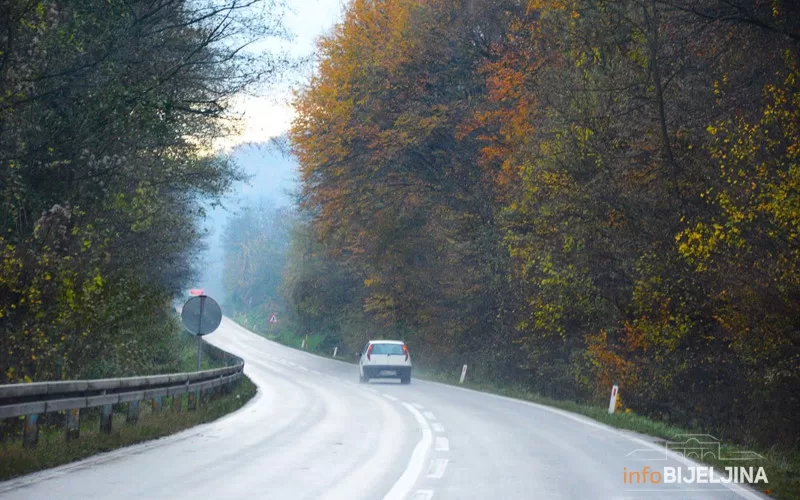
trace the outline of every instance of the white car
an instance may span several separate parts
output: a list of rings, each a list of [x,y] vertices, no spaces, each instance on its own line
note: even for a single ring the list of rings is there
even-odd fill
[[[410,384],[412,364],[407,346],[402,341],[384,340],[372,340],[365,345],[359,360],[359,382],[365,383],[374,378],[399,378],[402,384]]]

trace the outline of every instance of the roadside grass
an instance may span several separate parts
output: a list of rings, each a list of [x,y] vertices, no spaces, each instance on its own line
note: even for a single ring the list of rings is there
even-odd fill
[[[653,443],[661,444],[681,434],[712,434],[699,429],[685,429],[646,417],[627,410],[609,414],[607,408],[543,397],[522,387],[508,387],[491,383],[466,381],[460,385],[458,375],[425,370],[418,370],[415,377],[427,380],[532,402],[582,415],[612,427],[643,434],[642,438],[646,440],[648,436],[659,439],[650,439]],[[736,452],[754,451],[765,459],[740,465],[758,467],[763,466],[769,482],[751,485],[755,490],[780,500],[800,499],[800,451],[782,449],[776,446],[768,449],[730,444],[722,444],[720,455],[729,456]],[[714,467],[715,472],[724,473],[725,466],[731,466],[731,461],[723,461],[709,457],[699,461]]]
[[[240,408],[256,394],[257,387],[245,375],[230,393],[215,398],[201,399],[194,411],[187,411],[187,394],[182,397],[182,412],[173,411],[171,398],[166,398],[161,412],[154,412],[151,405],[144,401],[140,402],[140,414],[138,422],[133,425],[126,423],[126,404],[116,405],[111,435],[99,433],[99,418],[96,411],[81,412],[80,438],[70,441],[65,440],[64,415],[59,417],[60,424],[41,425],[37,447],[30,449],[23,448],[21,438],[11,440],[7,437],[0,445],[0,480],[7,480],[14,477],[72,462],[94,455],[176,433],[196,425],[213,421]]]

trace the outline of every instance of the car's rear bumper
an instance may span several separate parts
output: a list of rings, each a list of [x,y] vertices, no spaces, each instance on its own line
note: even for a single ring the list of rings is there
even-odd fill
[[[385,365],[384,366],[378,365],[371,365],[367,366],[363,366],[363,370],[365,378],[400,378],[409,376],[411,372],[411,367],[407,366]]]

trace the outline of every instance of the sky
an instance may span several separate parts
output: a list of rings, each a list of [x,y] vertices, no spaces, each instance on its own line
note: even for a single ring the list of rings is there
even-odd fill
[[[290,104],[292,85],[284,84],[275,89],[263,89],[259,96],[247,95],[234,102],[235,113],[242,116],[244,121],[242,133],[219,146],[230,153],[233,158],[250,178],[249,183],[240,183],[224,201],[225,208],[208,209],[208,215],[202,227],[209,233],[206,240],[209,249],[200,256],[201,272],[197,282],[192,288],[203,288],[206,293],[224,306],[225,295],[222,283],[223,267],[222,257],[223,231],[227,219],[243,206],[262,200],[271,200],[276,207],[294,204],[292,193],[298,189],[298,171],[294,159],[284,156],[268,145],[270,139],[285,135],[295,114]],[[287,8],[284,26],[293,34],[293,40],[286,42],[268,42],[261,45],[267,50],[283,47],[292,56],[300,58],[311,56],[315,50],[315,42],[319,36],[328,32],[341,18],[344,7],[343,0],[286,0]],[[289,81],[296,85],[301,82],[308,74],[290,75]]]
[[[343,0],[286,0],[285,26],[293,36],[293,40],[281,42],[266,41],[258,45],[266,50],[278,48],[285,50],[292,56],[300,58],[307,57],[315,52],[315,41],[321,35],[330,31],[334,24],[340,20],[345,6]],[[242,143],[258,143],[283,134],[287,131],[294,116],[294,111],[289,102],[291,95],[291,84],[283,84],[277,89],[263,89],[264,96],[243,96],[234,102],[235,113],[244,116],[244,129],[238,137],[233,138],[233,144]],[[289,79],[295,83],[305,75],[293,75]],[[232,144],[228,143],[224,146],[230,148]]]

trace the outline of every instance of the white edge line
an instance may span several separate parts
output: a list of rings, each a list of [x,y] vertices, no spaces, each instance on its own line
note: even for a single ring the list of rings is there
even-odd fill
[[[563,410],[532,402],[475,390],[450,385],[437,382],[427,381],[423,382],[443,386],[451,389],[468,392],[525,405],[531,406],[572,420],[594,428],[618,435],[645,447],[660,451],[665,449],[655,444],[622,432],[615,428],[606,425],[585,417]],[[721,483],[727,488],[741,497],[751,500],[761,500],[769,498],[741,485],[732,483]],[[671,458],[688,466],[703,466],[675,452],[669,451],[668,454]]]
[[[384,498],[384,500],[402,500],[408,496],[422,472],[431,446],[432,438],[432,433],[429,424],[420,412],[415,408],[407,403],[401,403],[414,417],[421,428],[422,436],[415,447],[404,472],[398,479]]]
[[[398,398],[395,397],[391,395],[384,393],[383,392],[382,396],[391,401],[398,401]]]

